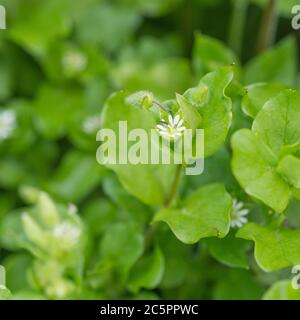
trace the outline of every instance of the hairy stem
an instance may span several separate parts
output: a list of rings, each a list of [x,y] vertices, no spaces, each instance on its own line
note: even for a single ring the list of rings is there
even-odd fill
[[[273,43],[276,33],[278,19],[277,12],[277,0],[269,0],[262,19],[261,27],[258,40],[257,47],[257,52],[259,53],[264,51],[265,50]]]

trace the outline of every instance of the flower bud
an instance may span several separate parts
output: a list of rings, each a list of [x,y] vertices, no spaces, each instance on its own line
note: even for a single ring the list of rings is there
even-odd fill
[[[52,227],[59,223],[59,214],[56,206],[52,199],[45,192],[41,192],[39,195],[38,200],[38,210],[43,222],[48,226]]]
[[[126,103],[131,104],[136,106],[145,108],[146,109],[150,108],[153,104],[154,97],[152,93],[148,91],[139,91],[135,93],[130,95],[126,98]]]

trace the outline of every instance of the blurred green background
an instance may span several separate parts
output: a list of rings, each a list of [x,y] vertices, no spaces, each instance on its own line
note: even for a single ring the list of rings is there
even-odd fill
[[[7,9],[7,30],[0,30],[0,263],[6,267],[8,287],[15,298],[96,298],[122,298],[259,299],[272,282],[283,277],[281,273],[263,274],[254,264],[249,271],[240,260],[243,267],[231,268],[218,263],[206,249],[199,255],[199,246],[187,246],[182,244],[166,229],[161,230],[158,240],[165,259],[162,263],[161,252],[153,252],[145,284],[155,274],[161,281],[142,285],[126,280],[143,247],[143,233],[155,209],[145,205],[127,193],[113,173],[97,164],[95,135],[100,127],[100,113],[105,100],[112,92],[124,88],[130,91],[151,90],[158,99],[166,100],[196,84],[204,74],[226,64],[235,63],[239,81],[244,84],[265,81],[271,81],[292,87],[299,88],[299,74],[298,69],[300,34],[291,28],[291,8],[297,1],[278,0],[273,13],[272,1],[218,0],[9,0],[0,2]],[[79,227],[83,234],[78,247],[67,257],[45,256],[24,240],[24,232],[36,234],[34,242],[45,241],[31,221],[21,223],[20,216],[31,204],[36,203],[54,219],[56,209],[70,224],[61,228],[75,237]],[[225,148],[207,162],[208,173],[201,178],[186,179],[186,191],[207,182],[224,181],[230,190],[240,190],[230,173],[228,152]],[[247,117],[238,112],[232,130],[251,125]],[[55,256],[61,248],[49,238],[44,247],[52,247]],[[65,216],[77,210],[79,215],[70,222]],[[67,250],[73,248],[72,239],[64,239]],[[42,197],[38,190],[44,190]],[[238,102],[234,107],[240,109]]]

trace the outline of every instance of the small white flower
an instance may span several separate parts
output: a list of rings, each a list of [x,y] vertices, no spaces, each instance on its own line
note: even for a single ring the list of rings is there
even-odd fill
[[[9,110],[5,110],[0,112],[0,141],[9,138],[12,134],[16,127],[16,115],[14,111]]]
[[[85,55],[78,51],[72,50],[70,51],[65,53],[62,59],[62,63],[63,67],[67,72],[74,73],[82,72],[86,67],[87,65],[87,59]]]
[[[53,236],[60,241],[60,245],[64,248],[69,249],[71,248],[78,243],[81,233],[81,231],[79,227],[73,225],[68,222],[63,222],[55,227],[53,230]]]
[[[235,199],[234,198],[233,203],[231,215],[231,227],[238,227],[238,228],[242,227],[242,225],[247,223],[248,221],[249,220],[245,217],[249,214],[249,210],[247,209],[243,209],[244,204],[243,202],[239,202]]]
[[[175,138],[181,136],[186,128],[186,127],[182,125],[183,123],[183,119],[181,119],[179,115],[176,115],[173,119],[172,115],[169,115],[168,118],[168,122],[167,122],[164,120],[161,121],[161,124],[158,124],[157,127],[158,131],[160,135],[169,137],[174,139]]]
[[[82,126],[83,131],[88,134],[90,134],[94,133],[99,129],[100,129],[101,124],[101,120],[100,116],[90,116],[92,117],[88,117],[84,122]]]

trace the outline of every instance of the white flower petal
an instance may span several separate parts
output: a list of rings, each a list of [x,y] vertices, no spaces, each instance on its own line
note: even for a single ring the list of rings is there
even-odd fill
[[[184,120],[182,119],[178,122],[177,127],[177,128],[181,127],[183,123]]]
[[[166,136],[169,136],[169,132],[164,131],[160,131],[159,134]]]
[[[180,119],[180,116],[178,115],[176,115],[174,119],[173,125],[176,126],[178,123]]]
[[[248,219],[244,217],[240,217],[239,219],[239,223],[240,222],[244,224],[248,222]]]
[[[242,228],[242,223],[239,221],[237,221],[236,224],[236,226],[240,228],[241,226]]]
[[[244,216],[249,214],[250,210],[248,209],[244,209],[240,211],[239,210],[239,215]]]
[[[161,130],[164,131],[168,130],[167,129],[165,126],[161,125],[157,125],[156,127]]]
[[[242,208],[244,204],[243,202],[236,202],[235,207],[236,210],[238,210]]]

